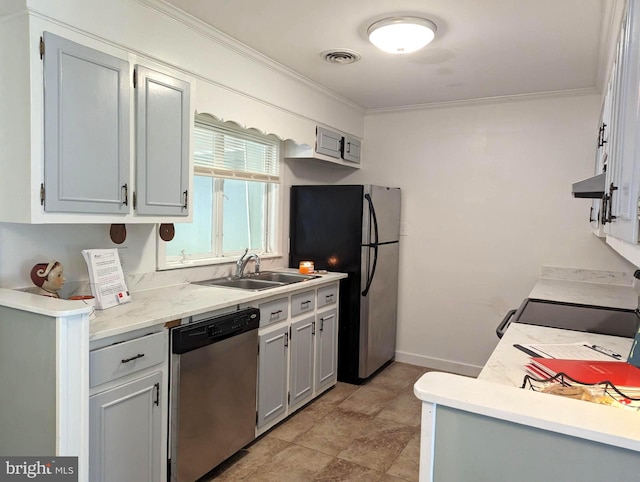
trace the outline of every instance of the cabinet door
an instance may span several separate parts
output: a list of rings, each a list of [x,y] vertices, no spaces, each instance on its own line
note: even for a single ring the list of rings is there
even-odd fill
[[[137,65],[136,73],[136,209],[138,214],[147,215],[188,216],[189,159],[190,115],[190,83],[153,70]]]
[[[347,135],[344,140],[343,152],[342,156],[344,160],[356,163],[360,163],[361,153],[361,142],[358,140]]]
[[[289,327],[285,326],[269,333],[259,336],[259,356],[258,405],[258,419],[257,424],[259,428],[285,414],[287,407],[287,367],[288,361],[287,352],[289,344]]]
[[[54,212],[108,213],[129,214],[129,122],[130,114],[129,85],[130,79],[128,62],[45,32],[44,37],[45,50],[44,59],[44,165],[45,211]]]
[[[319,127],[316,127],[316,152],[325,155],[337,158],[341,158],[342,135],[338,133]]]
[[[161,414],[164,409],[160,404],[159,391],[163,374],[157,372],[148,376],[90,397],[90,480],[94,482],[103,482],[120,481],[154,482],[160,480],[161,448]]]
[[[607,168],[609,184],[608,184],[612,216],[609,232],[612,236],[634,244],[638,242],[638,195],[640,191],[640,162],[639,147],[640,138],[637,134],[640,123],[640,93],[637,88],[640,83],[640,59],[637,53],[640,48],[640,5],[636,2],[628,2],[626,16],[622,27],[618,60],[616,86],[617,91],[613,110],[614,144],[610,153],[613,157],[613,165]]]
[[[337,380],[337,334],[338,330],[337,317],[337,311],[334,309],[317,315],[316,328],[316,336],[317,342],[316,355],[315,392],[333,385]]]
[[[314,356],[315,317],[312,317],[301,320],[291,324],[291,350],[290,373],[290,406],[293,407],[311,398],[313,392]]]

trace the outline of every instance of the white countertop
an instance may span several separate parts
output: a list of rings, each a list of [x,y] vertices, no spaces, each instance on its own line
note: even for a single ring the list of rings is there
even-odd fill
[[[1,306],[57,318],[83,314],[91,312],[91,308],[81,301],[75,300],[64,300],[11,289],[0,289],[0,306]]]
[[[638,305],[638,296],[631,286],[587,281],[580,281],[542,278],[536,284],[528,298],[598,306],[614,308],[636,309]]]
[[[202,313],[219,310],[260,299],[269,298],[313,288],[325,283],[346,278],[348,274],[338,273],[326,273],[318,278],[261,291],[250,291],[192,284],[187,284],[136,292],[132,292],[132,302],[100,311],[96,310],[96,318],[90,321],[90,340],[92,341],[156,325]],[[295,270],[277,270],[285,272],[298,272]]]
[[[430,372],[421,377],[414,386],[414,393],[422,400],[513,422],[625,448],[640,452],[640,413],[626,409],[602,405],[521,389],[528,355],[512,346],[516,343],[570,343],[583,341],[604,346],[620,353],[629,353],[632,339],[513,323],[508,329],[477,379],[444,373]]]

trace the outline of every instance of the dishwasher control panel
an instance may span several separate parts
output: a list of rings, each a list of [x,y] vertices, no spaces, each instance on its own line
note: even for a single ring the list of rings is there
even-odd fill
[[[172,352],[175,354],[180,354],[188,352],[207,345],[219,342],[231,337],[252,330],[259,328],[260,312],[257,308],[247,308],[239,311],[218,316],[195,323],[177,327],[172,330]]]

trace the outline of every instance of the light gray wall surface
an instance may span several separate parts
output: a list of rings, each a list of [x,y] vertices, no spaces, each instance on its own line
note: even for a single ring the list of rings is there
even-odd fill
[[[407,226],[407,235],[401,237],[397,354],[406,361],[469,375],[477,374],[498,342],[494,329],[509,309],[517,308],[539,280],[541,265],[632,272],[635,268],[592,234],[588,220],[590,200],[571,198],[571,183],[593,175],[600,97],[596,95],[543,97],[517,100],[502,100],[372,114],[366,117],[362,169],[347,180],[402,187],[402,220]]]
[[[602,481],[609,480],[630,481],[639,479],[640,454],[629,450],[500,420],[438,405],[436,414],[434,462],[434,480],[452,482],[498,482],[581,481]]]

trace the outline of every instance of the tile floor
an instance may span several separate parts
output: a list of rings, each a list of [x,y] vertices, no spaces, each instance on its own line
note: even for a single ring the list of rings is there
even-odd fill
[[[211,472],[205,480],[228,481],[240,480],[273,482],[340,481],[364,481],[369,482],[418,481],[420,402],[413,394],[413,384],[427,369],[395,361],[365,385],[359,386],[338,382],[337,386],[298,412]]]

